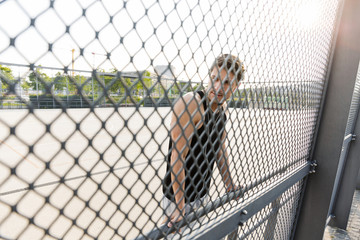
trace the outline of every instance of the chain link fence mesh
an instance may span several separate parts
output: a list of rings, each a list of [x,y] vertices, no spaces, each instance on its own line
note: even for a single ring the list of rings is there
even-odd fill
[[[302,180],[284,193],[273,202],[266,206],[249,220],[240,228],[236,239],[291,239],[292,228],[294,221],[297,206],[300,196],[301,189],[302,185]]]
[[[0,2],[0,236],[5,239],[131,239],[142,237],[155,230],[162,234],[156,236],[191,238],[198,236],[256,197],[258,193],[271,186],[272,182],[308,161],[328,65],[338,2],[334,1],[184,1],[109,1],[56,0],[46,1],[5,0]],[[207,167],[200,173],[200,183],[209,178],[207,201],[201,203],[199,209],[191,209],[190,213],[195,213],[194,222],[183,221],[183,230],[173,229],[163,233],[163,183],[166,173],[170,139],[175,127],[170,123],[173,115],[176,123],[183,128],[180,135],[190,126],[194,132],[202,126],[194,124],[198,115],[202,120],[207,113],[202,107],[203,101],[197,101],[197,91],[204,91],[206,100],[212,93],[221,94],[209,104],[221,105],[220,99],[229,94],[227,104],[222,105],[226,118],[209,119],[215,127],[210,128],[205,120],[205,129],[227,134],[216,139],[223,149],[209,140],[199,147],[229,161],[227,168],[216,168],[209,156]],[[302,186],[301,180],[228,236],[228,239],[289,239],[295,219]],[[212,63],[219,54],[230,53],[240,59],[245,69],[240,85],[232,91],[226,91],[225,81],[218,85],[211,83],[224,78],[218,73],[211,77]],[[234,184],[241,187],[241,196],[237,199],[239,191],[227,195],[223,169],[227,170]],[[227,78],[231,79],[232,70],[220,65],[217,73],[224,71]],[[185,104],[180,114],[174,115],[176,103]],[[196,101],[198,109],[192,113],[187,104]],[[209,206],[213,208],[201,217],[196,213]],[[189,121],[181,126],[181,116],[189,116]],[[190,146],[192,137],[187,137],[184,146]]]

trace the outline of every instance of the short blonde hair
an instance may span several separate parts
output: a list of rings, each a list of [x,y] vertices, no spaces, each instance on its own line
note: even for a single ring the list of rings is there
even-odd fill
[[[229,54],[220,54],[215,60],[211,67],[210,72],[216,67],[219,70],[225,69],[228,73],[229,72],[233,73],[236,78],[237,82],[239,82],[244,79],[244,74],[245,70],[243,62],[237,57],[233,55]]]

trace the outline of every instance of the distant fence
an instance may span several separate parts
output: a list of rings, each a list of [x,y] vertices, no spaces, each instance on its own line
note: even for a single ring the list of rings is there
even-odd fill
[[[149,95],[145,96],[117,95],[103,97],[103,100],[98,101],[98,94],[94,95],[87,95],[83,96],[78,94],[66,95],[57,95],[57,100],[50,94],[39,94],[18,94],[21,96],[11,95],[2,97],[0,108],[26,108],[26,103],[35,108],[47,109],[56,108],[60,108],[65,105],[68,108],[88,108],[92,106],[97,107],[111,107],[114,105],[124,107],[132,107],[136,106],[151,107],[157,106],[164,107],[170,107],[180,95],[174,95],[167,97],[158,97]],[[300,106],[304,108],[313,107],[320,107],[314,103],[307,101],[310,97],[316,97],[306,90],[312,88],[321,88],[321,86],[316,86],[316,83],[288,84],[283,84],[279,86],[275,84],[245,84],[243,89],[239,91],[228,103],[228,107],[246,108],[283,109],[295,109]],[[185,94],[188,91],[185,91],[181,94]]]

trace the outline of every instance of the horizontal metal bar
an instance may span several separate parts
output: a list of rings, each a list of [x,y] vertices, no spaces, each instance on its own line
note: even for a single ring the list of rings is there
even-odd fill
[[[20,64],[14,63],[0,62],[1,65],[13,66],[22,67],[30,68],[32,64]],[[35,68],[47,69],[52,70],[59,70],[63,71],[65,70],[65,66],[64,68],[54,67],[49,67],[37,65],[32,66]],[[69,71],[74,72],[81,72],[92,73],[92,71],[84,70],[79,70],[73,69],[75,70],[70,69],[66,69]]]
[[[62,68],[56,67],[50,67],[38,65],[31,66],[31,64],[21,64],[4,62],[0,62],[0,65],[12,66],[30,68],[32,67],[42,69],[66,71],[71,72],[75,72],[88,73],[92,74],[96,69],[92,70],[85,70],[71,69],[67,67]],[[145,76],[142,78],[158,79],[165,80],[172,81],[176,80],[178,82],[187,83],[191,83],[193,82],[187,80],[175,78],[167,78],[162,75],[158,75],[160,76]],[[117,73],[105,73],[98,71],[95,72],[100,76],[111,76],[115,77]],[[127,78],[137,78],[136,76],[123,74],[122,77]],[[139,73],[145,72],[143,71],[135,71]],[[195,82],[193,83],[197,83],[199,82]]]
[[[211,226],[208,231],[204,233],[199,236],[194,237],[193,239],[203,240],[210,239],[219,239],[225,236],[232,231],[238,227],[239,223],[244,223],[255,214],[277,198],[292,186],[309,174],[310,166],[311,162],[308,162],[290,172],[285,175],[284,178],[275,181],[255,199],[246,204],[242,208],[235,212],[228,218],[215,226]]]
[[[159,227],[154,228],[153,230],[142,236],[137,237],[136,240],[153,239],[158,239],[163,237],[183,227],[188,223],[194,221],[212,211],[236,198],[243,196],[246,190],[250,190],[263,182],[269,178],[263,179],[263,181],[257,182],[254,187],[254,182],[246,185],[245,189],[238,190],[238,191],[229,193],[219,198],[213,202],[208,203],[205,207],[201,208],[197,211],[188,215],[181,221],[170,228],[165,224]],[[284,181],[280,186],[275,187],[274,190],[276,194],[280,195],[290,187],[308,174],[310,169],[310,162],[308,162],[303,165],[297,168],[293,171],[286,174],[283,178],[275,182],[269,187],[274,186],[280,182]],[[221,232],[225,232],[225,235],[229,233],[238,226],[239,222],[244,220],[240,219],[236,221],[232,221],[233,224],[225,224],[225,226],[221,227]],[[197,238],[200,239],[206,239],[213,236],[206,235],[205,238]],[[233,214],[232,218],[238,218],[237,214]],[[265,204],[266,205],[261,204],[261,209],[269,203]],[[251,203],[246,207],[251,207],[253,203]],[[249,218],[258,211],[254,211]],[[245,209],[243,209],[237,212],[239,213]],[[280,192],[278,191],[279,189],[284,191]],[[261,196],[257,200],[261,200]],[[222,235],[218,238],[224,237]],[[290,181],[286,181],[287,179]]]
[[[285,172],[286,170],[287,169],[296,164],[300,161],[300,160],[305,158],[305,156],[300,158],[297,161],[293,162],[290,163],[280,168],[273,172],[270,172],[265,175],[258,178],[248,183],[244,186],[244,190],[247,191],[252,189],[267,181],[273,177],[277,175]]]
[[[204,216],[210,212],[227,203],[236,198],[243,196],[244,192],[241,188],[235,192],[231,192],[226,194],[220,198],[219,198],[213,202],[208,203],[205,207],[199,209],[199,210],[188,215],[181,221],[178,223],[174,224],[174,226],[170,228],[167,225],[167,223],[151,231],[144,236],[140,236],[135,239],[137,240],[154,239],[158,239],[164,237],[169,234],[185,226],[187,223],[192,222],[201,217]]]
[[[295,163],[291,163],[284,167],[273,173],[271,173],[265,176],[255,180],[245,185],[243,189],[236,191],[238,192],[229,193],[219,198],[213,202],[208,203],[204,208],[201,208],[196,212],[190,214],[181,221],[173,226],[172,228],[168,228],[166,223],[159,227],[155,227],[153,230],[142,236],[137,237],[136,240],[151,239],[158,239],[163,237],[172,232],[185,226],[187,222],[191,222],[201,217],[234,199],[243,196],[244,193],[254,188],[264,182],[268,180],[279,173],[283,173],[286,169]]]

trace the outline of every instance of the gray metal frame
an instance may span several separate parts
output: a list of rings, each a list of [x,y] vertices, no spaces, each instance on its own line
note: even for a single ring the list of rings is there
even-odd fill
[[[292,186],[302,180],[310,173],[314,173],[315,164],[311,162],[308,162],[283,175],[282,178],[273,182],[255,198],[247,201],[243,204],[240,204],[237,211],[228,216],[226,220],[224,220],[217,224],[213,224],[208,231],[193,237],[193,239],[201,240],[212,239],[219,239],[225,236],[239,227],[243,226],[245,222],[249,220],[253,216],[266,206],[271,203],[275,209],[274,204],[280,204],[279,197],[282,194]],[[165,224],[159,228],[154,230],[143,236],[136,238],[136,240],[153,239],[159,239],[176,230],[186,225],[187,222],[191,222],[203,216],[229,202],[233,199],[245,194],[240,189],[238,192],[227,194],[212,203],[207,204],[205,207],[200,209],[196,212],[189,215],[183,220],[171,228],[170,228]],[[271,213],[270,219],[275,217],[274,221],[269,221],[268,227],[264,234],[265,235],[270,232],[272,236],[276,222],[276,213],[278,209]]]
[[[249,203],[242,206],[240,210],[235,213],[230,217],[226,220],[216,226],[212,227],[209,231],[195,239],[219,239],[225,236],[239,225],[242,225],[253,216],[267,205],[275,201],[278,197],[292,186],[308,175],[311,169],[311,163],[309,162],[292,171],[284,176],[284,179],[280,179],[272,183],[270,187],[260,194],[260,196]]]
[[[359,63],[358,71],[351,104],[346,133],[339,162],[335,183],[328,214],[331,219],[328,223],[332,226],[335,226],[344,229],[346,229],[350,212],[354,192],[356,188],[356,181],[360,166],[360,144],[357,137],[360,136],[360,119],[358,117],[360,102],[360,61]]]
[[[319,166],[316,174],[309,177],[306,189],[305,188],[304,198],[297,227],[295,232],[294,239],[322,239],[325,227],[327,222],[329,209],[339,161],[341,155],[345,133],[347,126],[347,117],[349,113],[356,77],[360,55],[360,47],[359,43],[360,35],[360,26],[357,24],[360,20],[360,3],[357,1],[344,1],[343,10],[339,10],[339,30],[336,41],[334,43],[335,50],[329,76],[327,88],[322,114],[319,125],[318,135],[315,143],[313,157],[317,161]],[[347,194],[341,192],[338,194],[348,197],[351,191],[349,186],[345,191]],[[348,179],[347,183],[351,183]]]

